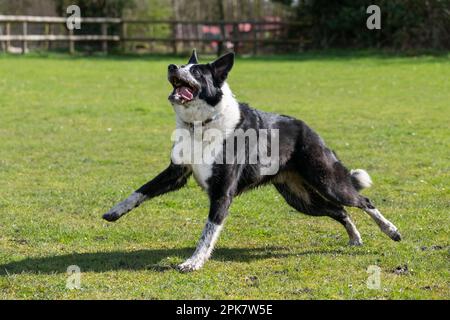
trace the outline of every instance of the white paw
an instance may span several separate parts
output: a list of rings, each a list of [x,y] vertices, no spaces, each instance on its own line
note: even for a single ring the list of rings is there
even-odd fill
[[[350,239],[348,244],[351,246],[362,246],[363,244],[362,239],[358,238],[354,238],[356,239]]]
[[[385,230],[383,230],[389,237],[390,238],[395,241],[399,241],[402,240],[402,237],[398,231],[398,230],[393,224],[392,226]]]
[[[188,259],[177,267],[181,272],[190,272],[198,270],[203,266],[204,262],[203,262],[199,260],[192,259]]]
[[[401,235],[396,227],[392,224],[383,229],[383,232],[389,236],[392,240],[397,241],[401,241]]]

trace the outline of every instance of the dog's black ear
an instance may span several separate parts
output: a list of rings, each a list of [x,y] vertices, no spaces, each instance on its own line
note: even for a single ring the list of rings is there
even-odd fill
[[[216,60],[210,64],[212,71],[213,76],[219,85],[223,84],[233,66],[234,62],[234,58],[235,56],[233,52],[230,52],[220,57]]]
[[[198,64],[198,60],[196,50],[194,49],[190,58],[188,62],[188,64]]]

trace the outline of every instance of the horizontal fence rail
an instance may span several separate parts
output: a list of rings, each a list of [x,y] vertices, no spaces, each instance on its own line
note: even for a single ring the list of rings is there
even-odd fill
[[[0,22],[19,22],[42,23],[66,23],[69,18],[61,17],[52,17],[30,16],[20,16],[0,15]],[[118,18],[104,18],[98,17],[100,18],[93,17],[91,18],[88,17],[84,18],[79,18],[80,23],[120,23],[123,21]]]
[[[58,35],[11,35],[9,36],[0,36],[0,41],[31,41],[29,42],[38,41],[121,41],[121,38],[118,36],[113,36],[91,35],[74,36]]]
[[[48,47],[50,42],[67,42],[71,54],[75,51],[75,42],[101,42],[101,51],[108,53],[108,43],[119,43],[124,50],[125,44],[131,42],[160,43],[169,44],[173,53],[177,53],[178,44],[192,43],[215,44],[219,55],[225,46],[231,44],[236,52],[242,46],[249,44],[253,53],[257,54],[259,46],[266,45],[294,45],[301,46],[309,42],[301,35],[294,36],[289,32],[293,29],[302,29],[308,25],[298,22],[274,21],[187,21],[165,20],[134,20],[104,17],[87,17],[76,20],[82,24],[100,24],[100,34],[78,34],[80,30],[70,30],[65,26],[69,18],[61,17],[17,16],[0,15],[0,42],[4,51],[11,52],[11,42],[21,42],[21,53],[26,53],[28,49],[28,42],[46,42]],[[166,26],[168,33],[167,37],[132,35],[128,27],[139,26],[150,28],[157,26]],[[44,34],[30,34],[30,26],[38,24],[44,25]],[[52,25],[63,25],[64,34],[53,34],[54,29]],[[115,34],[108,34],[109,26],[114,26]],[[12,32],[12,24],[16,26],[16,35]],[[17,31],[18,24],[20,32]]]

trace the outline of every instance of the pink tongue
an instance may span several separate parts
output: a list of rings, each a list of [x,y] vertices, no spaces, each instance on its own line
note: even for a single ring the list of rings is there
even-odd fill
[[[178,94],[182,96],[184,99],[189,101],[193,99],[193,94],[190,88],[186,87],[181,87],[177,89]]]

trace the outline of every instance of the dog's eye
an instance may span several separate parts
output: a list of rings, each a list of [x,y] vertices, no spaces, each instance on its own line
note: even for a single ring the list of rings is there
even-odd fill
[[[197,69],[193,69],[192,72],[195,78],[196,76],[197,78],[201,76],[200,71]]]

